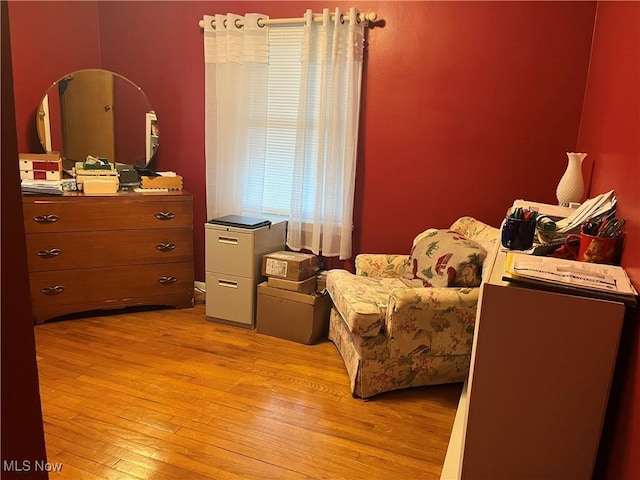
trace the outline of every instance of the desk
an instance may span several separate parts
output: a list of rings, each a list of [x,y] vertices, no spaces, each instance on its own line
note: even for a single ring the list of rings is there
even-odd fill
[[[497,244],[488,263],[490,269],[481,288],[469,377],[462,394],[441,478],[446,479],[493,479],[555,478],[590,479],[593,471],[615,363],[625,308],[623,303],[539,290],[511,284],[502,280],[506,255]]]

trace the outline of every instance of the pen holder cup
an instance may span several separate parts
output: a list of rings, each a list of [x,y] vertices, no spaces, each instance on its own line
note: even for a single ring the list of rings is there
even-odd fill
[[[574,234],[568,235],[565,239],[565,246],[575,259],[583,262],[604,264],[619,265],[621,258],[625,235],[614,237],[599,237],[581,233],[580,235]],[[576,239],[580,242],[576,245]]]
[[[513,250],[527,250],[532,247],[536,229],[536,219],[522,219],[507,217],[503,224],[501,234],[501,243],[503,247]]]

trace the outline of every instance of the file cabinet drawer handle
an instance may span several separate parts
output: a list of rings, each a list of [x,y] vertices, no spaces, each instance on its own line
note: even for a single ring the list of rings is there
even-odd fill
[[[237,289],[238,287],[238,283],[236,282],[225,280],[219,280],[218,283],[218,285],[222,287],[233,288]]]
[[[164,252],[174,250],[176,247],[176,245],[172,243],[159,243],[154,247],[158,250]]]
[[[238,244],[238,238],[226,237],[219,236],[218,238],[218,242],[223,244],[236,245]]]
[[[155,214],[155,218],[159,220],[164,220],[162,221],[169,220],[175,218],[175,213],[171,212],[159,212]]]
[[[177,278],[172,276],[166,277],[168,276],[163,276],[159,278],[158,277],[158,282],[163,285],[170,285],[176,282],[177,280]]]
[[[59,220],[58,216],[54,214],[50,214],[48,215],[40,215],[33,217],[33,220],[38,223],[42,224],[46,224],[53,223]]]
[[[61,285],[54,285],[56,286],[45,287],[40,290],[42,294],[49,296],[56,295],[62,293],[65,289],[65,287]]]
[[[36,255],[40,257],[41,258],[52,258],[57,256],[61,254],[62,252],[61,250],[56,248],[51,248],[53,249],[44,250],[40,250],[36,252]]]

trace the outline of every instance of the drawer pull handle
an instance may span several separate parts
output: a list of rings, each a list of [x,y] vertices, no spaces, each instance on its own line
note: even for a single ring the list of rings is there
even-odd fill
[[[174,250],[176,247],[176,245],[172,243],[159,243],[154,247],[158,250],[164,252]]]
[[[40,250],[36,252],[36,255],[40,257],[41,258],[52,258],[57,256],[61,254],[62,252],[61,250],[56,248],[51,248],[53,249],[45,250]]]
[[[59,220],[58,216],[54,214],[50,214],[48,215],[40,215],[33,217],[33,220],[38,223],[42,224],[46,224],[53,223]]]
[[[237,282],[235,282],[224,280],[219,280],[218,283],[218,285],[222,287],[235,288],[236,288],[237,290],[238,286]]]
[[[236,245],[238,244],[238,238],[226,237],[219,236],[218,238],[218,242],[223,244]]]
[[[65,287],[61,285],[57,285],[49,287],[45,287],[40,290],[42,294],[49,296],[56,295],[62,293],[65,289]]]
[[[171,212],[159,212],[155,214],[155,218],[157,218],[159,220],[170,220],[174,218],[176,216],[175,213]]]
[[[157,279],[158,282],[163,285],[170,285],[176,282],[177,280],[177,278],[172,276],[166,277],[167,276],[163,276]]]

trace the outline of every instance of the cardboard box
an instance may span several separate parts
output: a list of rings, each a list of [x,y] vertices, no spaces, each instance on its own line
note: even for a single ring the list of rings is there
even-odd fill
[[[270,287],[264,282],[258,285],[257,314],[257,332],[309,345],[315,343],[328,335],[329,316],[331,303],[329,295],[311,295]]]
[[[326,280],[328,272],[328,270],[322,270],[324,271],[319,271],[316,275],[316,288],[318,292],[323,292],[326,288]]]
[[[269,277],[277,277],[297,281],[304,280],[315,275],[315,273],[318,269],[318,259],[316,255],[297,252],[285,251],[278,251],[263,255],[262,275]]]
[[[268,286],[275,288],[279,288],[291,291],[293,291],[305,294],[310,294],[316,291],[316,277],[314,276],[304,280],[300,281],[296,281],[290,280],[274,277],[269,277],[267,281]]]
[[[83,190],[86,195],[92,195],[113,194],[117,193],[119,186],[118,180],[115,176],[110,178],[106,177],[103,179],[92,179],[84,180],[83,185]]]
[[[173,176],[159,176],[155,177],[143,176],[141,178],[141,188],[145,189],[152,188],[166,188],[170,190],[183,190],[183,177],[179,175]]]

